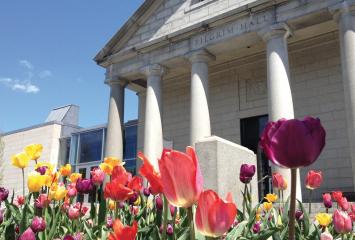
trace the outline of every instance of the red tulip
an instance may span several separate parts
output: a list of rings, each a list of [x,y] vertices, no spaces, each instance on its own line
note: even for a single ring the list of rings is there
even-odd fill
[[[196,229],[202,234],[206,236],[215,237],[221,236],[228,231],[232,224],[234,223],[237,212],[237,208],[229,194],[226,201],[222,200],[213,190],[208,190],[201,193],[198,203],[195,216],[195,221]]]
[[[143,161],[143,165],[141,167],[139,171],[141,175],[145,177],[148,181],[150,185],[150,193],[154,195],[158,194],[163,192],[163,188],[161,180],[161,176],[160,173],[156,172],[154,169],[154,168],[149,161],[143,154],[144,153],[139,152],[138,154],[138,158],[139,158]]]
[[[276,122],[269,122],[266,126],[261,138],[260,144],[269,160],[270,160],[275,164],[281,167],[290,168],[296,168],[308,166],[315,162],[325,145],[325,137],[326,133],[319,120],[311,117],[307,117],[302,121],[295,119],[288,120],[282,119]]]
[[[164,150],[161,158],[159,162],[159,168],[161,173],[161,177],[164,193],[169,202],[174,206],[187,208],[192,206],[198,199],[202,191],[203,181],[199,166],[197,157],[195,152],[192,147],[187,147],[185,153],[179,151],[171,150]]]
[[[332,193],[332,197],[334,200],[334,201],[338,202],[342,199],[343,195],[342,192],[338,191],[333,191]]]
[[[310,170],[307,175],[306,178],[306,182],[305,184],[308,189],[312,190],[316,189],[320,187],[323,181],[322,171],[316,171]]]
[[[327,208],[331,208],[332,206],[332,202],[331,195],[329,193],[325,193],[324,195],[323,193],[323,202],[325,207]]]
[[[352,231],[352,220],[349,215],[345,212],[336,209],[333,215],[333,222],[334,228],[337,233],[342,234],[347,233]]]
[[[347,211],[349,208],[350,207],[346,197],[342,197],[338,202],[338,204],[341,208],[343,211]]]
[[[240,175],[239,177],[241,182],[245,184],[250,183],[255,173],[256,169],[255,165],[243,164],[242,163],[240,170]]]
[[[280,174],[276,172],[272,174],[272,184],[274,188],[281,190],[286,190],[287,186],[287,182],[285,178]]]
[[[117,179],[115,179],[105,185],[104,192],[104,196],[105,198],[109,198],[115,201],[125,201],[131,197],[134,193],[131,189],[127,187],[123,184]]]
[[[138,226],[136,221],[134,221],[132,227],[127,226],[125,227],[119,219],[116,219],[114,223],[113,222],[113,227],[114,233],[110,233],[109,237],[107,238],[110,240],[134,240],[136,239],[136,235],[138,230]]]
[[[128,187],[132,189],[132,190],[136,192],[140,192],[142,190],[143,186],[143,180],[142,178],[138,176],[134,176],[130,182],[128,183]]]

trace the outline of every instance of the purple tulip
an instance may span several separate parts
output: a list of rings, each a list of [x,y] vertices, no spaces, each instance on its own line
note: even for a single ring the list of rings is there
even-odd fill
[[[67,235],[62,239],[65,240],[75,240],[73,236],[69,235]]]
[[[9,192],[8,190],[3,187],[0,187],[0,202],[4,201],[8,198]]]
[[[76,183],[76,187],[77,191],[81,194],[87,194],[92,192],[94,188],[94,186],[93,182],[89,179],[82,178],[84,179],[78,179]]]
[[[295,216],[298,221],[303,220],[304,215],[302,211],[300,210],[296,210],[295,215]]]
[[[254,233],[259,233],[261,228],[261,223],[260,222],[256,222],[253,226],[252,230],[253,230]]]
[[[158,209],[159,210],[163,210],[163,201],[160,196],[157,196],[155,200],[157,210]]]
[[[282,119],[276,122],[269,122],[266,126],[264,131],[261,137],[260,144],[269,160],[273,162],[276,165],[286,168],[296,168],[308,166],[315,162],[325,145],[325,139],[326,133],[319,120],[311,117],[305,117],[303,121],[295,119],[288,120]]]
[[[129,204],[132,205],[135,203],[139,196],[136,192],[135,192],[131,198],[129,200]]]
[[[35,231],[35,233],[44,231],[46,227],[46,223],[44,219],[40,217],[36,216],[35,216],[32,221],[31,226],[30,226],[33,231],[34,233]]]
[[[46,175],[45,174],[47,170],[47,166],[42,166],[35,169],[35,171],[36,171],[42,175]]]
[[[167,227],[167,231],[166,229],[167,235],[171,236],[172,235],[173,235],[174,230],[171,224],[168,224]]]
[[[108,216],[107,219],[106,225],[108,229],[109,227],[109,229],[113,227],[113,220],[111,216]]]
[[[245,184],[249,184],[252,179],[255,173],[256,169],[255,165],[243,164],[242,163],[240,170],[240,175],[239,177],[241,182]]]
[[[149,197],[151,193],[149,188],[144,188],[143,190],[143,194],[147,197]]]
[[[36,240],[36,238],[35,234],[31,228],[29,227],[30,228],[26,228],[28,229],[24,232],[23,233],[18,239],[19,240]]]

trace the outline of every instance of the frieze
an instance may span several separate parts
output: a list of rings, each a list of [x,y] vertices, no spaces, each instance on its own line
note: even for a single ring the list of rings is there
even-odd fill
[[[271,24],[273,21],[273,13],[269,11],[268,12],[264,12],[240,18],[237,20],[220,27],[213,29],[198,35],[191,38],[190,42],[192,51],[206,46],[229,38],[234,37],[250,32],[259,30],[264,27]]]

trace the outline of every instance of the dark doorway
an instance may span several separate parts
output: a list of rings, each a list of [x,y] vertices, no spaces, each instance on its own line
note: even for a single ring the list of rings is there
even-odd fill
[[[257,156],[257,172],[258,180],[265,179],[258,183],[259,197],[260,201],[266,194],[271,192],[271,178],[266,177],[271,175],[271,168],[267,159],[263,153],[259,146],[259,139],[268,121],[268,115],[263,115],[261,116],[252,117],[241,119],[241,145],[246,147],[253,151]]]

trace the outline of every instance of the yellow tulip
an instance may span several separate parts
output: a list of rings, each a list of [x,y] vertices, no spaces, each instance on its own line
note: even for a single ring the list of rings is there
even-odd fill
[[[35,160],[35,161],[39,159],[42,153],[43,147],[41,144],[32,144],[27,146],[26,146],[24,150],[25,150],[26,154],[31,158],[29,159]]]
[[[50,187],[54,184],[57,184],[58,182],[59,176],[60,178],[60,173],[58,172],[54,172],[56,173],[52,173],[48,175],[43,175],[46,176],[46,184],[44,184],[48,187]]]
[[[76,183],[78,179],[81,179],[82,178],[82,174],[78,173],[72,173],[70,176],[70,180],[72,183]]]
[[[71,166],[70,164],[66,164],[66,165],[61,167],[59,171],[62,176],[70,176],[71,174]]]
[[[278,198],[279,197],[275,194],[270,194],[270,193],[265,196],[267,197],[264,197],[267,201],[271,203],[276,202],[276,201]]]
[[[113,211],[115,210],[116,206],[116,202],[112,200],[109,200],[109,209]]]
[[[49,196],[50,200],[54,200],[59,201],[64,199],[67,193],[67,191],[64,185],[59,186],[58,184],[54,184],[51,188],[49,192]]]
[[[12,159],[12,165],[13,165],[19,168],[23,168],[22,169],[27,167],[30,160],[30,157],[24,152],[20,152],[22,153],[19,153],[15,155],[13,155],[11,161]]]
[[[46,180],[48,176],[44,175],[39,174],[41,173],[36,172],[32,172],[28,175],[28,179],[27,182],[28,188],[30,192],[39,192],[44,185],[45,185],[46,181]]]
[[[332,216],[330,214],[324,213],[318,213],[315,217],[319,224],[320,225],[323,227],[327,227],[332,221]]]
[[[273,206],[274,205],[270,202],[264,202],[263,204],[264,210],[269,211]]]
[[[111,175],[114,167],[117,166],[124,166],[122,165],[126,164],[117,158],[113,157],[107,157],[103,160],[105,161],[99,165],[101,166],[99,166],[102,171],[109,175]]]

